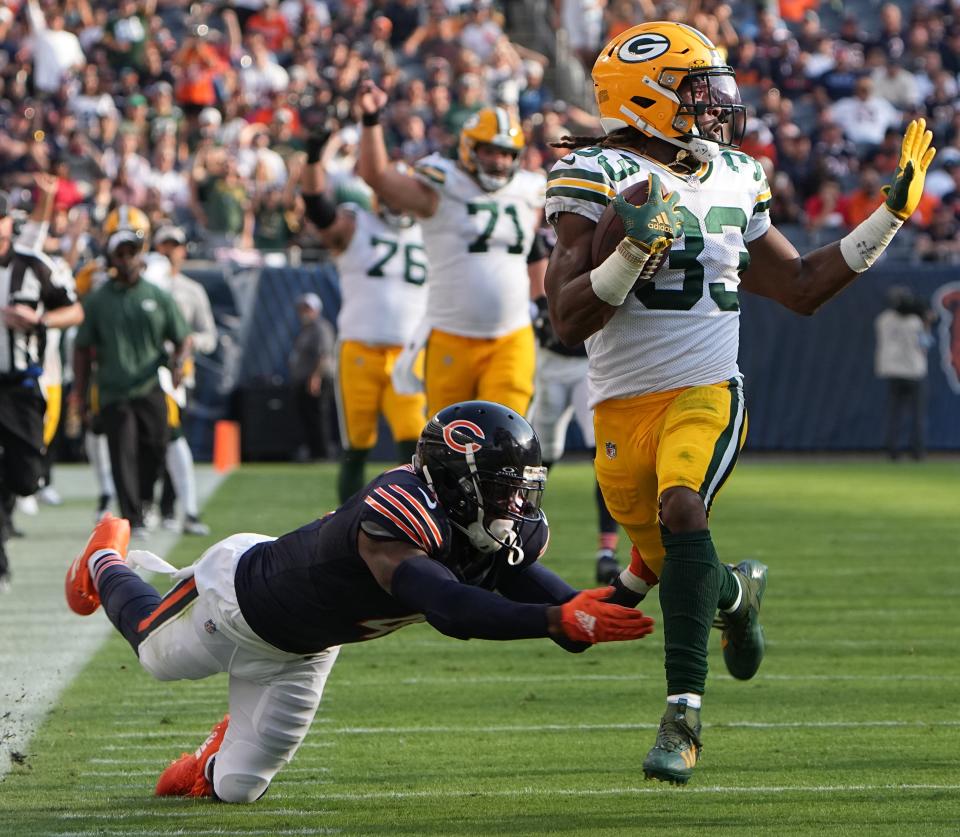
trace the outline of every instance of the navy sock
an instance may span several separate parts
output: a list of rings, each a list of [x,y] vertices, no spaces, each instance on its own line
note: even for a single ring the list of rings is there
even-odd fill
[[[153,613],[162,598],[154,587],[144,581],[127,565],[116,562],[116,554],[111,554],[96,560],[94,567],[100,599],[106,613],[111,622],[136,651],[141,638],[138,627],[142,620]]]

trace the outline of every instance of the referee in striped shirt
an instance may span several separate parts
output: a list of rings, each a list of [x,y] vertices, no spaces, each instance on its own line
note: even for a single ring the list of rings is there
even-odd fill
[[[38,382],[42,369],[47,329],[64,329],[83,321],[83,310],[72,290],[60,283],[50,260],[40,252],[21,248],[13,243],[13,225],[8,196],[0,192],[0,349],[0,592],[9,589],[10,573],[3,542],[10,523],[9,518],[16,496],[29,496],[38,489],[45,450],[43,439],[43,418],[46,404]]]

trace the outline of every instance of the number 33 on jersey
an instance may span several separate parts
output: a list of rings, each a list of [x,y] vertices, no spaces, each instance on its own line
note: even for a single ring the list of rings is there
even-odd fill
[[[612,197],[654,173],[660,176],[665,192],[678,191],[684,232],[674,242],[667,262],[651,281],[636,288],[602,330],[602,339],[596,334],[586,341],[591,365],[591,405],[604,400],[726,380],[738,374],[739,307],[737,292],[740,274],[750,264],[746,244],[764,234],[770,227],[769,210],[770,190],[760,164],[745,154],[727,150],[692,174],[685,177],[625,149],[583,148],[560,160],[550,172],[545,212],[551,223],[562,212],[577,213],[597,222]]]
[[[416,175],[440,196],[435,215],[420,220],[431,265],[429,315],[431,325],[438,329],[463,336],[488,338],[504,335],[529,324],[528,300],[529,288],[526,259],[544,200],[544,181],[542,175],[520,170],[501,189],[486,191],[452,160],[433,154],[419,161],[414,170]]]

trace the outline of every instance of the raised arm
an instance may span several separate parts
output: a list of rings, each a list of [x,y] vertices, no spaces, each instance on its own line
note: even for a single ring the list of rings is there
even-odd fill
[[[322,151],[329,137],[329,130],[316,131],[308,137],[306,147],[306,157],[300,177],[300,186],[303,198],[305,215],[312,222],[319,232],[323,246],[335,253],[340,253],[349,246],[355,232],[356,226],[354,214],[342,209],[337,209],[325,193],[326,177],[322,160]]]
[[[747,245],[751,258],[750,266],[741,278],[741,289],[775,300],[791,310],[806,315],[812,314],[875,263],[904,222],[915,210],[922,196],[925,176],[936,151],[931,145],[932,135],[923,119],[911,121],[904,136],[899,166],[893,182],[887,189],[887,199],[877,210],[844,238],[801,257],[791,243],[775,228]]]
[[[421,218],[432,217],[437,211],[439,196],[437,192],[415,177],[401,172],[391,165],[384,138],[383,129],[379,122],[382,109],[388,102],[387,94],[370,81],[366,81],[361,84],[356,100],[362,115],[360,150],[357,168],[359,174],[386,204],[397,212],[409,212]]]

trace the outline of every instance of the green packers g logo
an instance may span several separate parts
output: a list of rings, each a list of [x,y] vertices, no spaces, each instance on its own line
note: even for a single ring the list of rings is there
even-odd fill
[[[618,50],[618,56],[622,61],[630,63],[642,63],[656,58],[667,52],[670,48],[670,41],[666,36],[656,33],[645,33],[634,36],[623,43]]]

